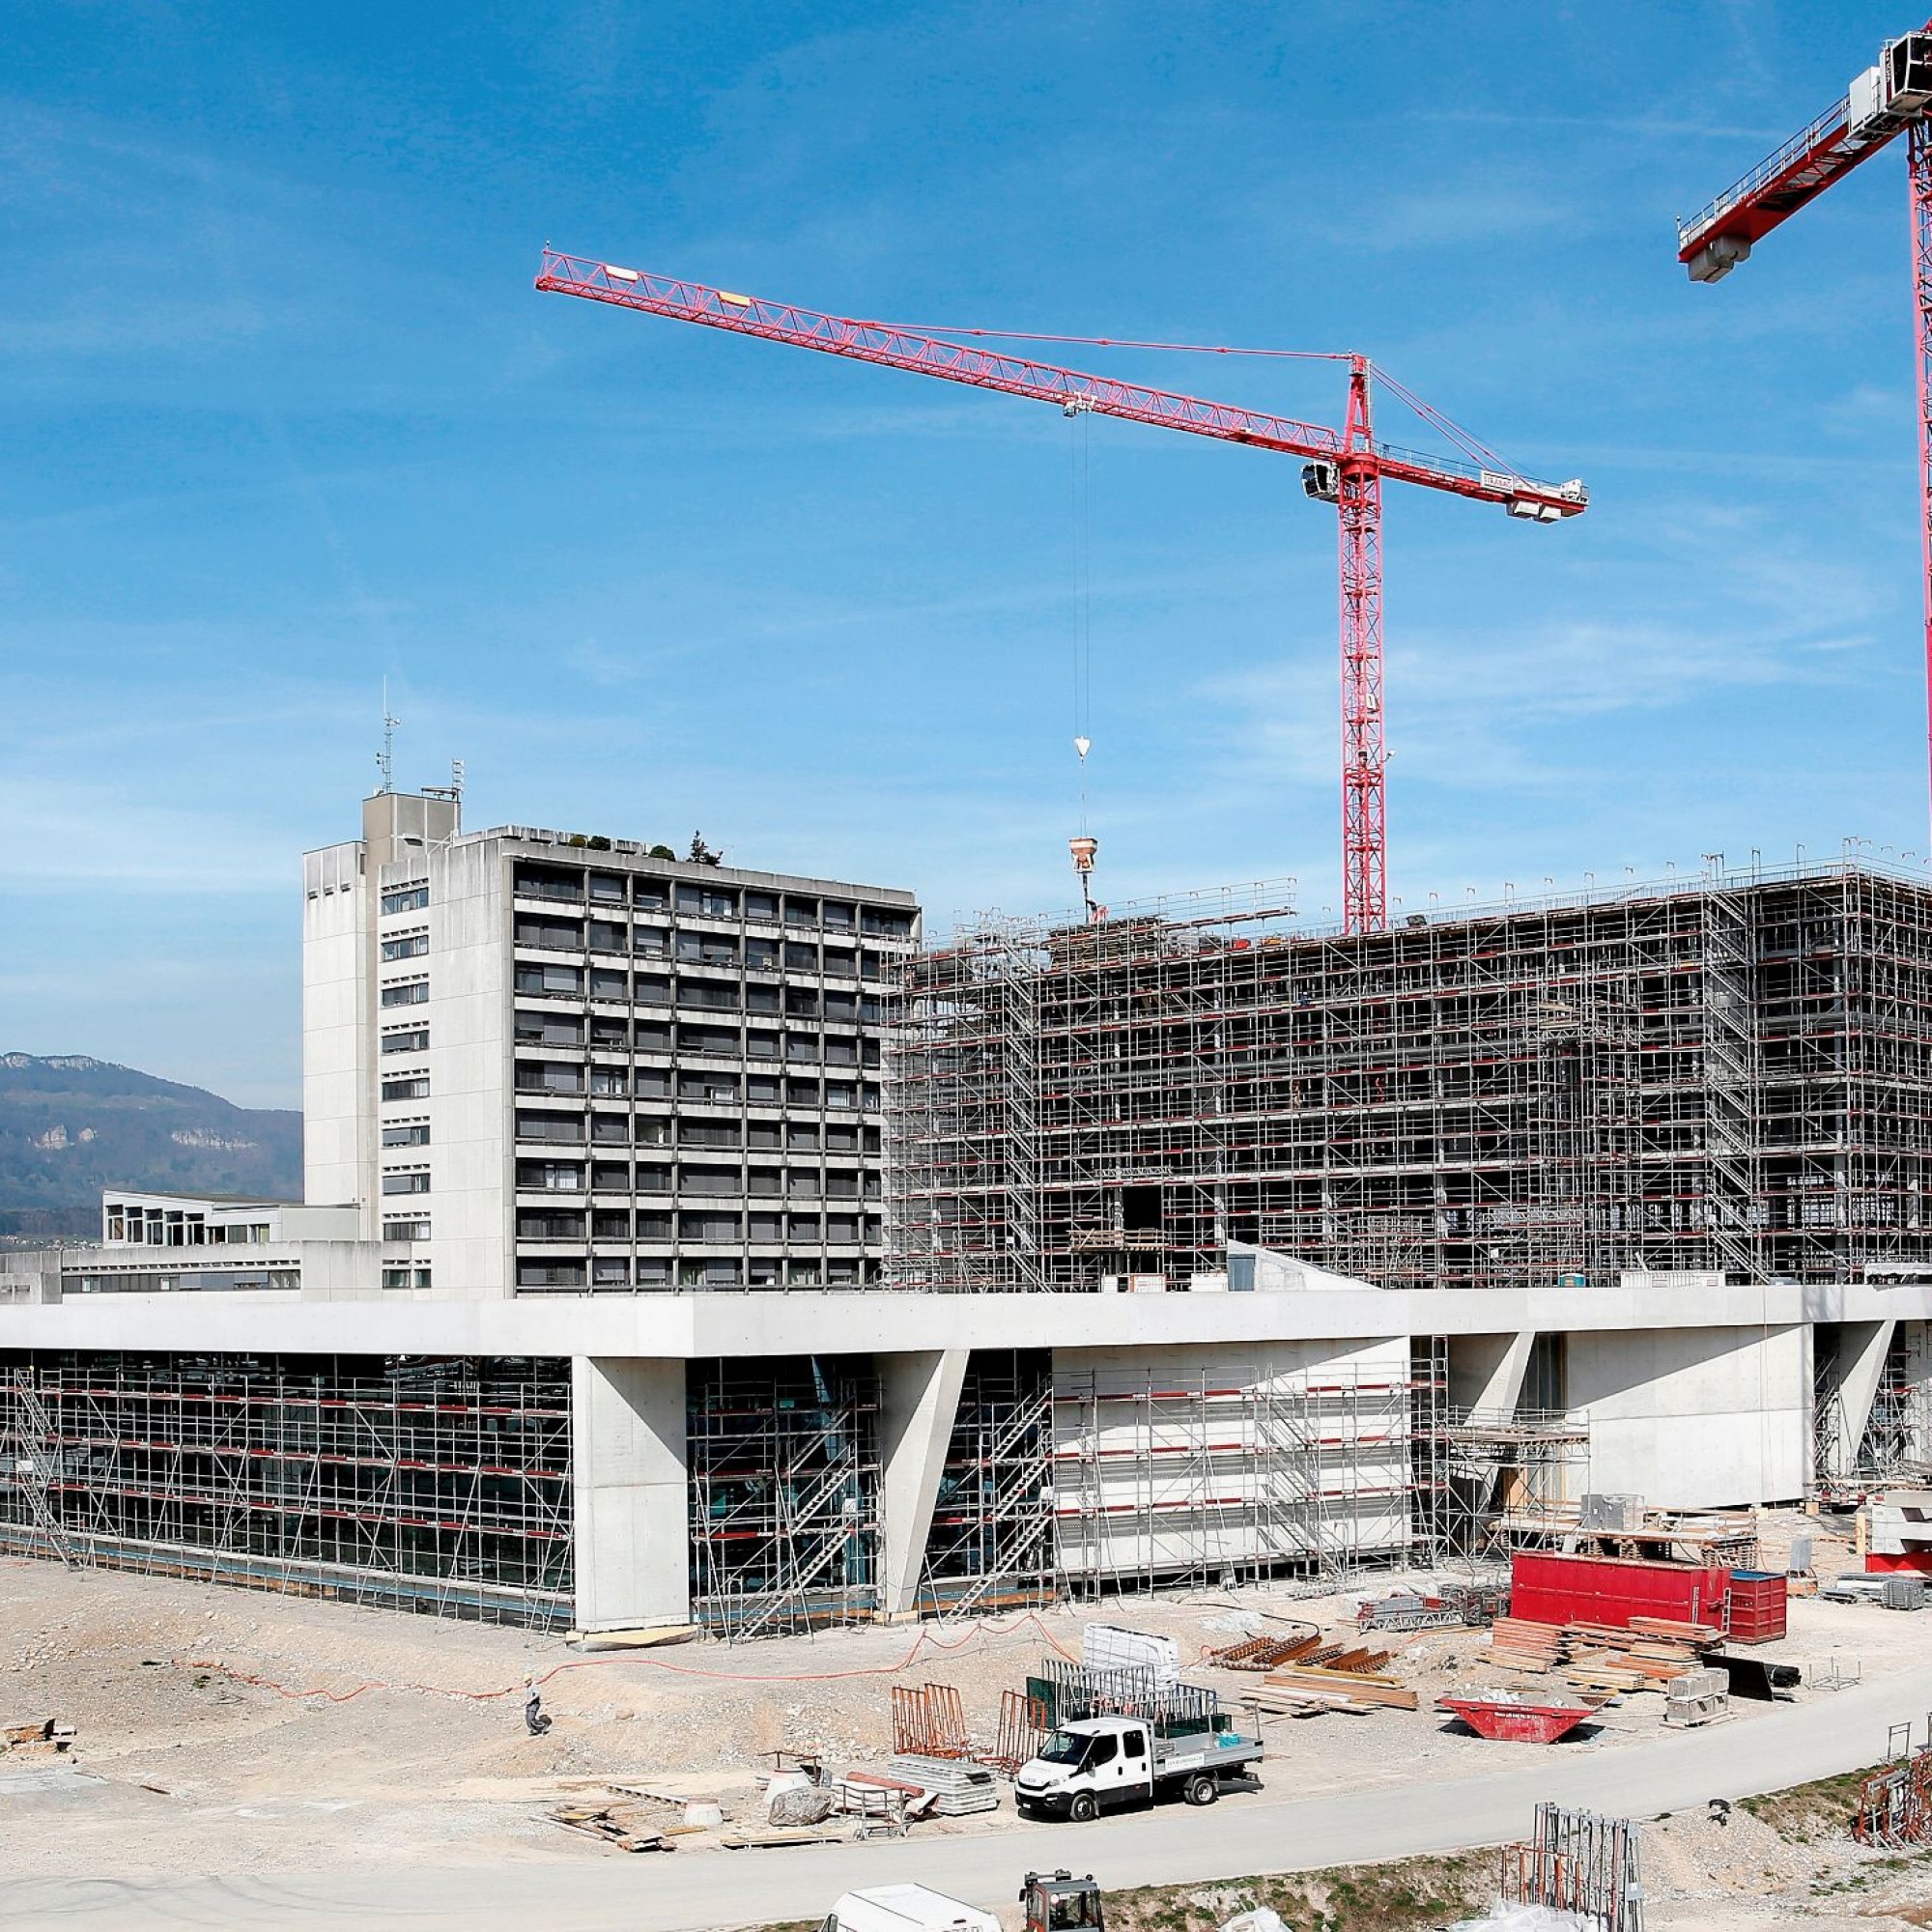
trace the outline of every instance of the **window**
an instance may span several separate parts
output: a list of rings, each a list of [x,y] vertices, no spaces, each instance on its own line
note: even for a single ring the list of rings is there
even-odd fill
[[[744,895],[744,913],[747,920],[776,921],[779,916],[779,900],[775,894],[749,889]]]
[[[737,1242],[742,1236],[742,1218],[738,1213],[713,1209],[682,1212],[678,1217],[678,1235],[681,1241],[715,1242]]]
[[[593,952],[626,954],[630,950],[628,927],[622,923],[600,920],[591,920],[588,929],[588,948]]]
[[[624,1257],[600,1257],[592,1259],[592,1286],[630,1286],[630,1261]]]
[[[635,1191],[639,1193],[669,1193],[672,1185],[672,1171],[668,1165],[639,1163],[636,1169]]]
[[[826,991],[823,998],[823,1011],[828,1022],[838,1021],[853,1023],[859,1019],[860,1000],[856,991],[831,989]]]
[[[640,1242],[669,1242],[672,1237],[672,1221],[669,1213],[641,1211],[636,1215],[636,1239]]]
[[[811,972],[815,973],[818,969],[818,951],[814,946],[794,941],[786,941],[783,952],[783,962],[786,970]]]
[[[741,1144],[741,1123],[736,1121],[722,1121],[686,1118],[679,1123],[679,1140],[683,1145],[722,1148],[735,1148]]]
[[[382,1238],[390,1241],[408,1241],[426,1240],[431,1237],[431,1223],[425,1218],[386,1219],[382,1222]]]
[[[739,989],[735,982],[723,982],[680,978],[677,986],[677,1003],[683,1007],[735,1011],[739,1006]]]
[[[639,1288],[667,1289],[670,1281],[670,1264],[668,1258],[639,1258],[636,1264],[636,1283]]]
[[[675,903],[678,911],[721,918],[734,918],[738,910],[738,896],[735,890],[705,884],[679,882],[675,888]]]
[[[787,1171],[786,1179],[788,1193],[794,1196],[816,1197],[820,1190],[820,1177],[815,1170],[794,1168]]]
[[[824,901],[822,907],[823,923],[829,929],[850,931],[856,927],[855,908],[849,903],[835,901]]]
[[[429,902],[429,889],[426,883],[419,883],[384,893],[381,895],[380,910],[383,915],[391,915],[428,908]]]
[[[781,1011],[781,990],[778,986],[750,983],[745,988],[745,1008],[750,1013],[777,1015]]]
[[[815,1036],[800,1034],[788,1034],[785,1037],[785,1060],[792,1064],[815,1064],[820,1059],[820,1043]]]
[[[581,996],[582,984],[582,969],[572,966],[517,962],[514,975],[515,991],[522,993],[569,997]]]
[[[739,1092],[739,1082],[735,1075],[719,1071],[700,1070],[681,1072],[676,1086],[679,1099],[724,1104],[736,1102]]]
[[[640,973],[635,977],[635,998],[639,1005],[670,1005],[672,997],[672,981],[668,974]]]
[[[630,1189],[630,1171],[627,1163],[600,1160],[592,1163],[591,1178],[593,1191],[604,1193],[628,1193]]]
[[[859,1192],[859,1177],[855,1171],[832,1169],[827,1171],[825,1178],[825,1193],[830,1198],[857,1199]]]
[[[425,930],[382,940],[380,951],[381,959],[384,962],[393,962],[426,955],[429,950],[429,939]]]
[[[780,946],[777,940],[758,937],[748,937],[745,942],[744,962],[748,970],[777,970],[780,962]]]
[[[754,1167],[748,1169],[747,1179],[747,1191],[753,1196],[780,1196],[784,1192],[782,1170],[773,1167]]]
[[[686,1052],[724,1057],[736,1057],[740,1051],[740,1036],[736,1027],[726,1027],[681,1024],[677,1031],[679,1050]]]
[[[684,1164],[679,1170],[678,1184],[680,1193],[691,1195],[737,1196],[743,1192],[742,1177],[737,1167]]]
[[[824,1132],[824,1142],[828,1151],[858,1151],[859,1130],[855,1124],[840,1122],[827,1123]]]
[[[640,1099],[662,1099],[669,1097],[671,1091],[671,1074],[666,1067],[634,1066],[632,1070],[635,1094]]]
[[[516,1116],[516,1134],[518,1139],[527,1141],[569,1143],[581,1143],[584,1140],[583,1122],[581,1116],[575,1115],[529,1112],[519,1110]]]
[[[429,1030],[425,1027],[403,1032],[389,1033],[382,1036],[380,1045],[381,1052],[384,1054],[422,1051],[427,1049],[429,1044]]]
[[[413,1075],[405,1077],[385,1080],[381,1083],[381,1098],[384,1101],[410,1100],[429,1097],[429,1081],[427,1075]]]
[[[773,1121],[751,1121],[746,1123],[747,1145],[758,1149],[778,1149],[781,1144],[781,1130],[780,1122]]]
[[[786,1277],[789,1285],[797,1287],[815,1286],[820,1282],[821,1272],[819,1264],[812,1261],[792,1261],[787,1264]]]
[[[382,1270],[382,1285],[384,1290],[429,1289],[433,1283],[429,1266],[384,1266]]]
[[[748,1058],[775,1060],[781,1058],[781,1036],[776,1033],[753,1029],[747,1032],[745,1051]]]
[[[793,1122],[787,1123],[787,1141],[791,1147],[815,1150],[819,1145],[819,1128],[815,1123]]]
[[[582,1067],[572,1063],[548,1063],[517,1062],[515,1068],[515,1084],[518,1092],[576,1094],[583,1091],[583,1075]]]
[[[628,996],[628,977],[624,972],[602,968],[593,968],[590,973],[590,997],[594,1000],[625,1001]]]
[[[749,1238],[753,1242],[776,1242],[783,1239],[783,1216],[769,1212],[753,1212],[748,1217]]]
[[[633,929],[633,952],[639,956],[663,957],[669,955],[670,934],[668,928],[639,924]]]
[[[864,933],[891,939],[909,939],[911,935],[911,920],[909,914],[869,906],[863,909],[860,927]]]
[[[819,1086],[814,1080],[790,1079],[786,1083],[786,1105],[794,1107],[816,1107],[819,1103]]]
[[[671,1121],[668,1117],[639,1115],[635,1120],[634,1138],[639,1145],[669,1146],[673,1137]]]
[[[671,1028],[668,1022],[652,1022],[639,1021],[635,1028],[636,1050],[641,1053],[669,1053],[671,1046]]]
[[[735,965],[739,956],[736,939],[728,935],[681,930],[677,933],[675,945],[676,956],[680,961],[712,965]]]
[[[791,1240],[799,1242],[815,1243],[821,1238],[821,1221],[819,1215],[812,1213],[792,1213],[787,1218],[788,1236]]]
[[[850,1082],[829,1081],[825,1089],[825,1104],[828,1110],[851,1109],[857,1106],[859,1091]]]
[[[514,1016],[514,1036],[517,1043],[563,1047],[579,1047],[583,1043],[584,1026],[582,1016],[519,1009]]]
[[[634,879],[634,902],[637,907],[661,912],[668,910],[669,902],[668,882],[660,877],[639,876]]]
[[[381,1186],[382,1193],[388,1196],[426,1193],[430,1191],[430,1174],[426,1171],[386,1172],[382,1176]]]
[[[581,1192],[583,1186],[583,1169],[580,1163],[532,1160],[521,1160],[516,1163],[516,1183],[519,1190]]]
[[[747,1284],[754,1288],[776,1287],[779,1283],[781,1264],[777,1258],[767,1257],[752,1257],[747,1264]]]
[[[594,1095],[624,1096],[628,1090],[628,1073],[626,1068],[596,1065],[589,1069],[589,1092]]]
[[[592,1116],[592,1141],[601,1144],[628,1144],[631,1138],[629,1118],[625,1115],[597,1113]]]
[[[829,1244],[857,1244],[860,1239],[860,1220],[854,1216],[833,1214],[826,1217],[826,1239]]]
[[[824,1041],[824,1057],[827,1065],[856,1066],[859,1063],[859,1045],[856,1039],[828,1034]]]
[[[827,946],[823,952],[823,969],[826,974],[854,978],[858,978],[859,964],[857,952],[850,948]]]
[[[584,895],[583,874],[576,869],[519,864],[514,871],[514,891],[522,896],[569,901],[582,901]]]
[[[622,875],[593,872],[588,877],[589,896],[593,902],[624,904],[628,899],[627,882]]]
[[[385,1148],[397,1148],[428,1145],[430,1141],[430,1125],[424,1122],[385,1123],[382,1130],[382,1145]]]
[[[592,1237],[597,1240],[629,1240],[632,1233],[632,1217],[627,1210],[599,1209],[592,1215]]]
[[[815,899],[787,896],[784,901],[783,910],[784,923],[789,925],[816,926],[818,921],[818,905]]]
[[[781,1082],[775,1077],[766,1075],[753,1074],[746,1080],[746,1099],[748,1104],[757,1106],[776,1106],[780,1104],[781,1092]]]
[[[519,946],[581,952],[583,945],[583,926],[582,922],[519,913],[514,923],[514,941]]]
[[[540,1261],[519,1260],[516,1285],[520,1288],[582,1288],[585,1284],[585,1267],[583,1262],[554,1259]]]
[[[588,1029],[589,1044],[594,1048],[605,1050],[625,1050],[629,1045],[631,1030],[628,1021],[623,1018],[597,1013],[591,1016]]]
[[[819,1012],[819,995],[816,987],[789,985],[784,988],[784,1009],[787,1014],[796,1017],[813,1017]]]
[[[680,1286],[713,1290],[733,1289],[740,1285],[740,1264],[736,1260],[721,1258],[701,1261],[686,1260],[679,1263],[678,1277]]]
[[[380,989],[380,1005],[384,1009],[410,1006],[427,1003],[429,996],[429,985],[426,979],[384,985]]]
[[[517,1215],[517,1234],[520,1238],[546,1240],[582,1240],[584,1235],[585,1218],[582,1211],[548,1209],[520,1209]]]

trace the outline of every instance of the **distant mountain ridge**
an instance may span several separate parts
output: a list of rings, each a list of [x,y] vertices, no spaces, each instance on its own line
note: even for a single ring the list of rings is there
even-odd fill
[[[0,1054],[0,1236],[83,1236],[98,1230],[99,1194],[104,1186],[298,1200],[301,1189],[301,1120],[297,1111],[242,1108],[209,1092],[83,1055]]]

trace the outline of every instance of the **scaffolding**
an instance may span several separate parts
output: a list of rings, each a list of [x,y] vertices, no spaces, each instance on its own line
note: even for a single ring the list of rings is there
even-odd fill
[[[1105,921],[980,919],[911,965],[889,1036],[889,1279],[938,1291],[1083,1290],[1152,1276],[1180,1285],[1221,1269],[1230,1238],[1392,1287],[1516,1288],[1563,1280],[1613,1284],[1622,1273],[1856,1281],[1867,1264],[1932,1260],[1932,890],[1867,860],[1825,865],[1730,873],[1715,859],[1702,879],[1479,910],[1414,915],[1393,930],[1352,935],[1302,930],[1286,891],[1258,887],[1127,907]]]
[[[919,1592],[922,1612],[959,1615],[1044,1604],[1059,1594],[1050,1472],[1053,1391],[1049,1354],[1043,1350],[974,1350],[969,1358],[933,1511]]]
[[[568,1623],[571,1613],[571,1437],[568,1362],[547,1359],[208,1355],[13,1351],[0,1358],[0,1547],[67,1560],[546,1628]]]
[[[867,1618],[878,1609],[878,1380],[870,1356],[812,1356],[693,1361],[686,1377],[692,1618],[730,1639],[792,1633]]]

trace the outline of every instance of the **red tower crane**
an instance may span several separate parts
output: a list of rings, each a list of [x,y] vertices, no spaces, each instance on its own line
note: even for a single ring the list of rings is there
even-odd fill
[[[1902,133],[1906,134],[1912,233],[1920,486],[1921,574],[1924,580],[1924,638],[1928,696],[1928,781],[1932,781],[1932,128],[1925,118],[1932,103],[1932,21],[1925,28],[1884,43],[1876,64],[1855,76],[1846,95],[1691,218],[1678,223],[1679,256],[1693,282],[1715,283],[1750,256],[1754,242]]]
[[[1370,361],[1351,355],[1345,425],[1340,431],[979,349],[874,322],[858,321],[547,249],[535,288],[1058,405],[1069,415],[1089,412],[1301,457],[1304,493],[1337,507],[1340,530],[1344,918],[1347,931],[1372,931],[1386,925],[1385,752],[1383,743],[1380,494],[1384,481],[1412,484],[1501,506],[1513,517],[1553,524],[1584,510],[1588,495],[1579,481],[1552,484],[1524,477],[1471,442],[1472,462],[1394,448],[1374,437]],[[1425,406],[1417,406],[1438,427],[1451,428]]]

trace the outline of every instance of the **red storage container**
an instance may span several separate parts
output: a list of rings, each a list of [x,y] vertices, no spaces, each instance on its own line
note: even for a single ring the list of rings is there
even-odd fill
[[[1521,1619],[1558,1625],[1579,1621],[1626,1629],[1634,1615],[1718,1626],[1721,1623],[1729,1571],[1693,1565],[1520,1551],[1512,1557],[1511,1616]]]
[[[1744,1645],[1778,1640],[1787,1634],[1787,1579],[1782,1574],[1738,1571],[1731,1573],[1728,1599],[1727,1628],[1731,1640]]]

